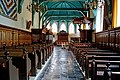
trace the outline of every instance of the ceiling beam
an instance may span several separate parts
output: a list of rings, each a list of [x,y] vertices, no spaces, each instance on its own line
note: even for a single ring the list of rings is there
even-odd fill
[[[51,17],[46,20],[72,20],[74,18],[78,18],[76,17],[71,16],[67,17],[59,17],[49,16]]]
[[[49,16],[45,18],[45,20],[43,21],[43,23],[47,22],[48,20],[54,20],[55,19],[55,20],[59,20],[59,19],[66,20],[66,19],[71,21],[73,18],[78,18],[79,16],[69,16],[69,17],[68,16],[61,16],[61,17],[58,17],[58,16]],[[70,19],[71,18],[71,20]],[[69,19],[68,19],[69,18]]]
[[[46,1],[54,2],[58,2],[69,1],[67,2],[74,1],[88,1],[86,0],[48,0]]]
[[[57,18],[59,19],[55,18],[51,18],[47,20],[57,20],[57,21],[61,20],[72,21],[72,17],[71,19],[63,18]]]
[[[82,15],[69,14],[53,14],[55,15],[52,14],[50,15],[44,15],[48,17],[48,16],[61,17],[82,17]]]
[[[85,11],[88,11],[88,9],[80,8],[48,8],[49,11],[83,11],[81,12]]]

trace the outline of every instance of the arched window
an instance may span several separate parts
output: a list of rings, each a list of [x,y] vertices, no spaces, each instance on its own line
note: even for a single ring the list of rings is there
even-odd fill
[[[53,33],[57,33],[57,26],[55,22],[52,24],[52,31]]]
[[[83,24],[81,24],[81,28],[83,31]]]
[[[63,31],[67,31],[66,26],[64,22],[62,22],[60,27],[60,31],[65,30]]]
[[[73,24],[74,23],[70,23],[69,28],[69,34],[74,34],[75,32],[75,28]]]
[[[76,32],[79,33],[80,32],[79,29],[79,25],[77,23],[76,28]]]
[[[46,27],[49,31],[50,28],[50,22]]]

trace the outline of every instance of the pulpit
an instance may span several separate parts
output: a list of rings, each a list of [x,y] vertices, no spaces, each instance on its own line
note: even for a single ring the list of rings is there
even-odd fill
[[[44,43],[46,40],[46,30],[44,29],[33,29],[31,30],[32,32],[32,43]]]
[[[80,30],[80,42],[86,43],[91,42],[92,42],[92,34],[94,30]]]

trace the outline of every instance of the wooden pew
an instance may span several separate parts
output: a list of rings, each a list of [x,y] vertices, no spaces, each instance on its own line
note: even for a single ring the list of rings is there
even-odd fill
[[[43,58],[42,56],[42,62],[41,62],[38,64],[40,68],[41,65],[39,65],[43,62],[45,62],[45,58],[47,61],[47,59],[51,54],[53,49],[53,45],[51,44],[44,47],[43,48],[39,46],[41,45],[38,44],[36,45],[22,46],[10,47],[12,48],[5,47],[5,49],[0,49],[0,57],[2,57],[6,59],[8,58],[6,57],[10,57],[11,61],[12,59],[12,64],[18,68],[19,70],[19,80],[26,80],[28,79],[28,75],[29,75],[28,71],[30,71],[30,75],[35,76],[36,74],[36,65],[37,67],[36,62],[35,58],[36,59],[35,53],[38,57],[39,55],[39,59],[37,60],[41,60],[41,52],[43,55],[42,54]],[[28,62],[26,62],[28,59],[28,57],[31,61],[31,65],[29,65],[28,66]],[[5,52],[9,52],[8,55],[5,55]],[[37,51],[37,50],[40,52],[39,54]],[[31,70],[29,70],[30,67]],[[29,66],[29,68],[27,67]]]
[[[104,56],[106,51],[107,53],[107,55],[118,54],[119,53],[113,53],[109,50],[103,50],[96,48],[78,48],[77,52],[76,59],[78,62],[80,66],[82,66],[83,69],[82,69],[84,72],[84,64],[83,66],[84,62],[84,52],[86,54],[88,52],[92,55],[96,55],[97,52],[97,55],[101,55],[103,54],[100,54],[104,52]],[[109,53],[110,54],[108,54],[108,53]],[[81,54],[82,54],[82,55],[81,56]]]
[[[103,78],[104,76],[104,80],[119,80],[120,78],[120,70],[116,71],[111,70],[110,65],[112,64],[108,63],[107,64],[106,66],[108,67],[105,68]],[[118,61],[117,60],[117,62],[118,62]]]
[[[41,69],[43,63],[44,64],[45,63],[45,59],[46,59],[52,54],[53,46],[54,45],[50,44],[45,47],[41,47],[40,49],[36,50],[36,51],[38,58],[37,68],[40,69]],[[44,53],[44,52],[46,52],[46,58]]]
[[[105,56],[109,56],[120,55],[120,54],[113,52],[101,50],[102,51],[97,50],[99,51],[95,50],[92,50],[94,51],[81,52],[80,61],[81,59],[81,64],[85,62],[83,61],[90,55],[94,55]]]
[[[26,62],[25,63],[26,65],[25,68],[26,68],[26,71],[27,73],[26,74],[27,74],[27,77],[31,75],[31,76],[35,76],[36,75],[36,60],[35,59],[36,59],[36,51],[35,50],[38,48],[34,47],[34,45],[30,45],[30,46],[18,46],[14,48],[12,47],[8,49],[9,48],[5,49],[5,51],[9,52],[9,57],[13,57],[13,60],[15,60],[16,58],[14,58],[14,56],[16,57],[19,57],[19,56],[22,57],[24,59],[25,58],[26,59]],[[4,52],[4,50],[2,49],[0,51],[3,51]],[[12,54],[14,54],[14,56]],[[16,66],[16,63],[15,66]],[[21,73],[18,73],[21,74]],[[23,54],[22,53],[23,53]],[[21,54],[22,54],[22,55]],[[21,56],[20,55],[21,55]],[[21,59],[20,60],[21,60]],[[30,59],[30,60],[29,59]],[[30,65],[31,64],[31,65]],[[22,79],[22,78],[21,79]]]
[[[113,71],[113,74],[118,72],[119,74],[120,70],[120,60],[114,60],[113,59],[112,57],[112,61],[102,60],[97,60],[93,59],[92,63],[91,72],[91,80],[100,80],[98,79],[105,80],[119,80],[117,79],[118,77],[116,79],[114,76],[114,79],[110,79],[112,78],[112,74],[111,76],[110,74],[111,78],[109,77],[108,79],[108,75],[106,73],[105,69],[107,69],[108,71],[108,63],[112,64],[110,66],[109,64],[109,69],[110,67],[111,71]],[[101,67],[99,67],[99,65],[105,65],[107,66]],[[99,71],[101,71],[104,73],[100,74],[102,73],[98,74],[99,72]],[[115,57],[113,58],[115,59]],[[119,59],[120,59],[120,58],[119,57]],[[107,65],[106,65],[106,64],[107,64]],[[119,78],[120,78],[120,77],[119,77]]]
[[[83,63],[86,63],[87,60],[86,59],[87,59],[86,56],[91,55],[92,58],[93,55],[99,55],[99,56],[103,56],[106,55],[107,56],[109,55],[109,56],[112,56],[112,55],[120,55],[118,53],[112,52],[110,50],[101,50],[101,49],[97,49],[97,48],[80,48],[78,50],[76,59],[77,58],[77,60],[80,63],[80,65],[82,65],[82,69],[83,69],[83,71],[86,70],[85,73],[87,77],[89,74],[87,74],[88,73],[87,70],[85,68],[86,67],[86,64]],[[90,53],[86,55],[86,53]],[[104,54],[102,54],[103,52]],[[81,54],[83,55],[81,56]],[[81,58],[82,60],[80,60]],[[107,52],[107,53],[106,53]],[[97,53],[97,54],[96,53]],[[87,66],[88,66],[88,65]],[[88,77],[87,78],[88,78]]]
[[[0,80],[9,80],[10,76],[9,75],[9,64],[8,60],[0,58]]]
[[[29,72],[29,74],[27,75],[32,76],[36,76],[37,71],[37,67],[36,63],[37,65],[36,60],[36,55],[37,57],[36,50],[40,49],[37,47],[40,45],[31,45],[27,46],[23,45],[25,46],[17,46],[16,49],[24,49],[27,54],[29,59],[30,59],[30,63],[31,65],[28,64],[27,66],[31,66]],[[27,58],[27,60],[28,60],[28,59]]]
[[[26,60],[26,53],[25,52],[21,50],[16,50],[18,49],[14,50],[16,49],[9,50],[11,49],[6,49],[7,51],[0,50],[0,57],[3,59],[8,60],[8,65],[7,63],[8,67],[7,65],[8,71],[10,69],[11,65],[9,64],[9,60],[12,60],[12,64],[17,68],[19,69],[19,78],[17,79],[22,80],[27,80],[27,75],[26,71],[27,73],[26,68],[26,63],[27,65]],[[10,73],[6,73],[9,74],[8,78],[9,76],[9,79],[1,79],[4,80],[9,80],[11,78],[12,80],[12,76],[14,78],[11,73],[11,76],[10,75]],[[17,64],[17,65],[16,66],[16,64]],[[6,77],[7,77],[7,76],[6,75]],[[15,77],[16,77],[16,76],[15,75]]]
[[[110,52],[110,50],[103,50],[96,48],[80,48],[77,50],[76,59],[81,67],[81,65],[83,57],[82,59],[83,54],[82,56],[83,53],[92,52]]]
[[[83,68],[81,69],[84,69],[86,77],[87,78],[89,78],[89,72],[91,69],[91,64],[93,57],[94,56],[94,59],[99,60],[105,60],[103,61],[111,60],[120,60],[119,57],[120,59],[120,56],[112,56],[108,54],[104,53],[106,54],[103,53],[102,55],[101,52],[98,56],[98,54],[96,55],[86,55],[83,63],[82,62],[82,66]],[[103,66],[104,66],[104,65],[103,64]]]

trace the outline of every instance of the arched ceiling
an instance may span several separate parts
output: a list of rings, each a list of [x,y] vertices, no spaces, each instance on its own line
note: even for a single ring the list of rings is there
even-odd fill
[[[72,20],[73,18],[77,18],[85,16],[86,14],[87,8],[86,10],[84,4],[85,6],[85,1],[91,2],[90,1],[92,0],[41,0],[43,1],[39,0],[40,1],[36,0],[33,0],[33,2],[39,2],[40,7],[41,5],[46,8],[46,11],[42,12],[43,14],[41,18],[45,17],[46,19],[46,21],[53,20]]]

